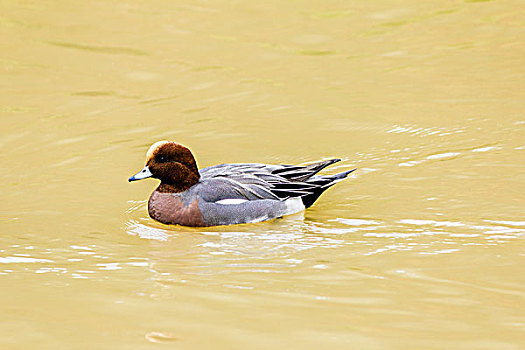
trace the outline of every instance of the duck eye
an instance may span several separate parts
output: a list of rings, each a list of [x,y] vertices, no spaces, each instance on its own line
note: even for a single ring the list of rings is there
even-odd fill
[[[163,156],[159,156],[157,159],[158,162],[166,162],[166,158]]]

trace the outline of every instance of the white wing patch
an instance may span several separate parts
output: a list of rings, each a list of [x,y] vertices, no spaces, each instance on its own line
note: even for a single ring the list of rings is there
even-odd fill
[[[239,204],[249,201],[245,199],[223,199],[216,202],[214,203],[218,204],[227,205],[232,205]]]

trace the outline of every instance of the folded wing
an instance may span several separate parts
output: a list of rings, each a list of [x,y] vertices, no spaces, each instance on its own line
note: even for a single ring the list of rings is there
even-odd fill
[[[332,175],[321,176],[316,174],[321,170],[330,165],[341,160],[339,159],[332,159],[303,166],[293,165],[272,165],[253,163],[222,164],[206,168],[200,170],[201,181],[210,182],[213,186],[213,193],[208,193],[208,200],[217,201],[228,198],[265,199],[285,200],[289,198],[300,197],[306,207],[310,207],[324,191],[337,182],[343,179],[355,169]]]

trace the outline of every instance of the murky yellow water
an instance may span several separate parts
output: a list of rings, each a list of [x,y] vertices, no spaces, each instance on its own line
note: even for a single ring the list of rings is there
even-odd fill
[[[187,2],[125,1],[3,1],[0,6],[0,187],[2,192],[0,251],[0,349],[523,349],[525,345],[525,217],[525,153],[523,3],[519,1],[341,1]],[[156,181],[128,184],[127,178],[141,168],[148,145],[163,138],[185,143],[194,151],[200,166],[232,162],[302,163],[326,157],[344,157],[330,172],[358,167],[352,178],[335,186],[307,213],[266,223],[205,229],[162,226],[147,217],[146,201]]]

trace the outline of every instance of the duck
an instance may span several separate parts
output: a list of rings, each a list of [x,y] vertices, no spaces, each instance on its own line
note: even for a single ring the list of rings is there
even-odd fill
[[[146,152],[146,163],[143,169],[128,179],[129,182],[150,178],[159,179],[160,183],[150,196],[148,202],[148,213],[151,218],[163,224],[196,227],[218,226],[261,222],[300,212],[312,206],[322,193],[338,182],[346,178],[354,169],[331,175],[316,175],[319,171],[341,160],[337,158],[320,161],[306,165],[276,165],[257,163],[241,163],[221,164],[199,169],[192,153],[186,146],[172,141],[157,141]]]

